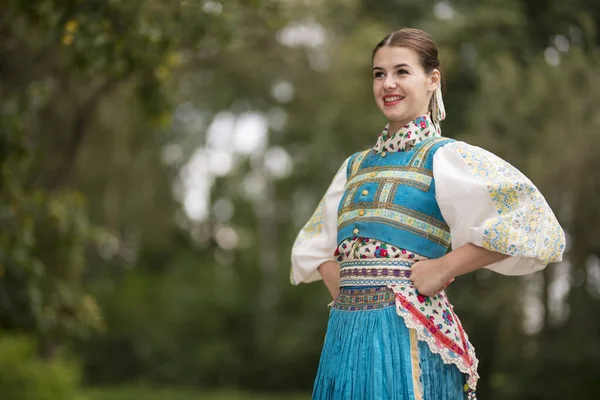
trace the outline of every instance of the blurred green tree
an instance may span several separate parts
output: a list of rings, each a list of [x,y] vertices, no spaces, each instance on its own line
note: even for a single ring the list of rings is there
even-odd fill
[[[449,291],[481,359],[481,396],[493,399],[578,397],[591,399],[597,388],[593,372],[598,365],[598,327],[589,317],[598,309],[598,234],[594,219],[600,202],[594,153],[598,139],[594,106],[599,84],[594,74],[598,64],[596,29],[600,8],[592,2],[550,2],[519,0],[434,2],[337,0],[285,1],[57,1],[43,0],[31,5],[12,0],[0,16],[1,133],[0,327],[39,335],[49,351],[74,336],[87,336],[91,327],[106,326],[78,345],[90,383],[113,383],[137,380],[204,387],[240,386],[257,390],[308,390],[315,372],[327,319],[327,291],[317,284],[295,288],[288,284],[290,246],[344,158],[372,144],[385,122],[371,99],[371,49],[385,34],[402,26],[420,27],[431,33],[438,43],[448,82],[446,100],[449,117],[443,124],[444,134],[487,148],[522,169],[544,193],[569,233],[568,261],[526,279],[505,278],[483,271],[460,278]],[[532,324],[531,313],[542,319]]]

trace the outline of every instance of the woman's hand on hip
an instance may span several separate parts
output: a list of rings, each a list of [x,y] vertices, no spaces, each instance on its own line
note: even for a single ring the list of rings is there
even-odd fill
[[[444,290],[454,279],[443,266],[441,259],[433,259],[431,260],[427,260],[419,261],[412,265],[410,278],[412,281],[414,286],[418,291],[421,294],[425,296],[432,296]]]

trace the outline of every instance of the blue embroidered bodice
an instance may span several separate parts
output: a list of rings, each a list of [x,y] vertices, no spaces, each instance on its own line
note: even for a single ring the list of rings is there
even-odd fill
[[[454,140],[440,137],[424,138],[405,151],[379,151],[372,149],[354,154],[348,162],[346,189],[338,208],[338,243],[353,237],[365,237],[391,244],[430,258],[437,258],[442,256],[448,251],[451,241],[450,231],[442,216],[435,197],[435,183],[433,177],[433,156],[438,149]]]

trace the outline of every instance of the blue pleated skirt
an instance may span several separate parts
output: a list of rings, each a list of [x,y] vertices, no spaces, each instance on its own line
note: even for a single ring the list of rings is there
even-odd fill
[[[386,287],[358,287],[342,289],[331,310],[317,374],[314,384],[312,399],[317,400],[461,400],[466,398],[463,388],[466,378],[455,365],[445,364],[439,355],[432,353],[426,343],[417,340],[416,332],[406,327],[404,320],[396,314],[394,292]]]

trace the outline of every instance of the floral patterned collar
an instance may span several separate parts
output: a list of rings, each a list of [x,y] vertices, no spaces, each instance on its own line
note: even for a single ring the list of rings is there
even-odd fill
[[[401,128],[395,133],[389,134],[388,130],[389,124],[386,125],[383,131],[378,138],[377,142],[373,148],[374,152],[380,152],[384,151],[388,152],[405,151],[409,150],[418,143],[428,138],[441,136],[441,133],[432,122],[429,113],[417,118]]]

